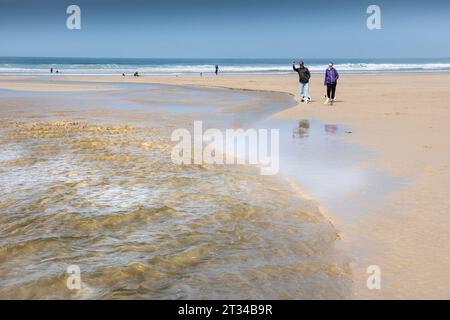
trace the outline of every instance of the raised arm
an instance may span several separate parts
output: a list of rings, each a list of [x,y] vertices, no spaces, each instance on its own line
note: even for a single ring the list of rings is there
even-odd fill
[[[293,64],[293,70],[297,72],[298,70],[299,69],[295,67],[295,61]]]

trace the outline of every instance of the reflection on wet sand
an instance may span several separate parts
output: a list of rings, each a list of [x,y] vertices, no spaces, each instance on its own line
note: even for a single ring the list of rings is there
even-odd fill
[[[301,120],[298,122],[298,126],[293,129],[292,138],[297,139],[304,139],[309,137],[310,125],[310,121],[308,120]],[[338,126],[334,124],[324,124],[324,132],[328,135],[336,135],[338,131]]]
[[[337,126],[333,124],[325,124],[324,127],[326,134],[331,135],[336,135],[336,134],[338,130]]]
[[[294,128],[292,137],[295,139],[296,138],[304,139],[304,138],[308,137],[309,133],[310,125],[309,120],[302,120],[298,122],[298,127]]]
[[[311,196],[319,201],[321,205],[339,219],[340,223],[353,224],[356,218],[354,211],[360,216],[370,211],[370,209],[399,187],[399,182],[395,179],[384,174],[365,169],[356,164],[370,159],[371,153],[358,146],[347,143],[341,139],[335,139],[353,132],[344,126],[305,119],[300,121],[271,121],[270,126],[280,128],[280,174],[286,176],[295,181]]]

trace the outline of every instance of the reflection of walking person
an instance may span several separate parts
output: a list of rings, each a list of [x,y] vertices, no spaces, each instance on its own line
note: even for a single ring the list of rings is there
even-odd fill
[[[309,82],[311,75],[309,70],[304,65],[304,64],[303,60],[300,64],[299,68],[295,68],[295,63],[293,63],[293,70],[297,72],[299,76],[299,83],[301,102],[310,103],[311,99],[309,95]]]
[[[219,70],[219,66],[217,65],[215,65],[215,74],[218,75]]]
[[[325,73],[325,78],[324,83],[327,87],[327,98],[324,104],[328,104],[332,105],[335,100],[335,95],[336,91],[337,81],[339,79],[339,75],[336,69],[334,69],[333,64],[334,63],[329,63],[328,67]]]

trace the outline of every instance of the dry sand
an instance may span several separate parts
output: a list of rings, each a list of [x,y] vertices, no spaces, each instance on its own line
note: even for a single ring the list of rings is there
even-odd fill
[[[312,104],[306,105],[302,104],[279,113],[273,116],[280,119],[312,119],[344,124],[352,128],[353,133],[342,138],[376,152],[371,162],[359,164],[406,180],[405,186],[391,195],[385,203],[380,203],[368,214],[360,216],[355,212],[351,223],[334,220],[355,260],[353,267],[355,286],[354,298],[363,299],[367,298],[408,299],[450,299],[450,141],[450,74],[382,74],[376,75],[342,75],[337,91],[338,102],[332,107],[323,105],[324,86],[322,75],[313,75],[311,86]],[[110,77],[61,77],[53,82],[58,85],[67,80],[98,82],[159,83],[221,87],[250,90],[277,91],[293,94],[298,99],[297,75],[286,76],[150,77],[133,78]],[[377,265],[381,268],[382,276],[381,290],[368,290],[366,286],[366,269],[368,265]],[[0,88],[5,88],[7,77],[2,77]],[[53,86],[50,81],[47,87],[50,91]]]

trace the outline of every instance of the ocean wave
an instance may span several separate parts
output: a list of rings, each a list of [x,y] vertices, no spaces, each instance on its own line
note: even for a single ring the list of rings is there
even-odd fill
[[[155,75],[199,74],[202,73],[206,74],[214,72],[214,65],[206,64],[174,64],[152,65],[129,65],[110,63],[103,64],[64,64],[52,66],[54,70],[58,70],[64,74],[93,75],[130,74],[136,71],[142,74]],[[450,71],[450,63],[336,63],[335,68],[342,72],[381,72],[385,71],[390,72],[427,71]],[[288,64],[230,64],[220,66],[220,72],[228,74],[284,74],[292,72],[292,67]],[[49,74],[50,65],[24,65],[0,64],[0,74]],[[307,66],[311,71],[315,73],[323,72],[326,68],[326,64],[314,64]]]

